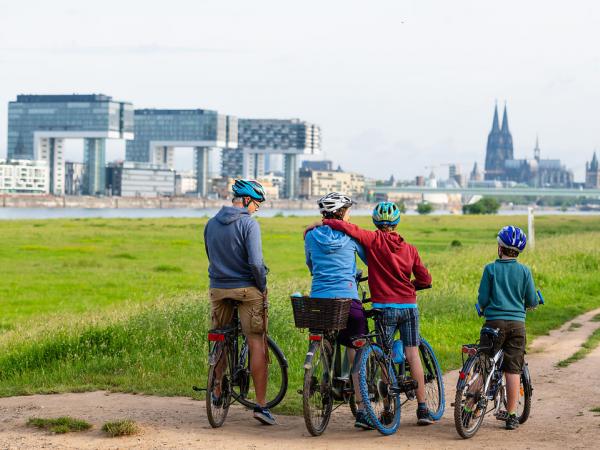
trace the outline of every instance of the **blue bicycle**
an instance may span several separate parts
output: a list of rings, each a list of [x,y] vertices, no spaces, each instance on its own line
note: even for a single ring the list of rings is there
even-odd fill
[[[401,340],[395,340],[390,349],[383,340],[383,326],[379,317],[384,312],[380,309],[371,309],[366,312],[368,318],[375,319],[375,331],[360,337],[354,341],[354,345],[360,349],[353,369],[359,371],[359,386],[363,403],[371,423],[381,434],[388,435],[395,433],[400,425],[401,407],[409,400],[415,400],[417,383],[411,376],[409,364],[406,360]],[[442,372],[432,347],[422,336],[419,351],[425,379],[426,403],[434,419],[438,420],[442,417],[445,407],[445,398]],[[363,298],[363,303],[369,301]],[[400,397],[403,393],[405,400]]]

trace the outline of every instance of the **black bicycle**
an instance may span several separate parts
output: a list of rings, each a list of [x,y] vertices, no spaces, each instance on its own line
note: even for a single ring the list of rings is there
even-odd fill
[[[222,426],[226,418],[230,405],[236,401],[249,408],[254,408],[256,404],[250,368],[249,350],[247,340],[242,332],[238,314],[238,302],[232,302],[234,311],[231,325],[223,329],[213,329],[208,332],[209,350],[209,360],[208,381],[206,391],[206,404],[208,421],[213,428]],[[266,408],[272,408],[279,404],[285,396],[288,385],[288,363],[283,353],[271,337],[267,336],[268,360],[269,364]],[[199,391],[204,389],[194,387],[193,389]]]
[[[378,319],[384,310],[378,309],[371,309],[366,311],[367,317],[374,319],[375,323],[375,331],[356,339],[353,344],[360,349],[356,359],[356,368],[359,372],[359,386],[365,409],[370,421],[379,432],[385,435],[395,434],[400,425],[401,406],[407,402],[416,398],[417,381],[413,378],[400,341],[396,342],[390,347],[382,338],[384,331],[382,321]],[[426,404],[433,418],[438,421],[443,415],[445,408],[445,398],[442,372],[432,347],[424,338],[420,337],[419,352],[424,373]],[[406,397],[402,402],[401,394]]]
[[[466,344],[462,346],[463,366],[459,374],[454,405],[454,416],[456,430],[461,437],[467,439],[473,437],[480,428],[485,416],[491,412],[498,420],[507,421],[507,398],[506,385],[502,367],[504,353],[502,349],[495,351],[500,335],[500,330],[487,327],[483,327],[480,333],[486,336],[489,345],[483,346],[476,344]],[[520,424],[525,423],[530,415],[533,387],[527,362],[525,362],[520,379],[519,396],[516,415]],[[537,291],[540,306],[545,303],[541,293]],[[483,315],[477,303],[476,307],[479,317]],[[466,362],[463,358],[468,355]]]

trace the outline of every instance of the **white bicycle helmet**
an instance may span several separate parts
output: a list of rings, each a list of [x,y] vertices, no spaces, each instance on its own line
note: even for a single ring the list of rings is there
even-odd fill
[[[332,192],[319,199],[317,202],[321,213],[330,212],[328,213],[334,212],[342,208],[352,206],[354,203],[350,197],[340,193],[336,192]]]

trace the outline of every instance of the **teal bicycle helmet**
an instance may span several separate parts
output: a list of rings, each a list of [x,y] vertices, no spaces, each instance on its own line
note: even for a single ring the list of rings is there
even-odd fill
[[[261,184],[254,180],[237,179],[232,187],[232,190],[234,197],[249,197],[258,202],[264,202],[266,198],[265,191]]]
[[[400,219],[400,211],[396,204],[392,202],[381,202],[376,205],[373,211],[372,216],[373,223],[378,226],[383,225],[395,226],[399,223]]]

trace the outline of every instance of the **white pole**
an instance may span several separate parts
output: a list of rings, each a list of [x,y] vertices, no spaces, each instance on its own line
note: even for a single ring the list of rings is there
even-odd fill
[[[535,247],[535,240],[534,219],[534,208],[532,207],[528,207],[528,242],[529,248],[533,250]]]

